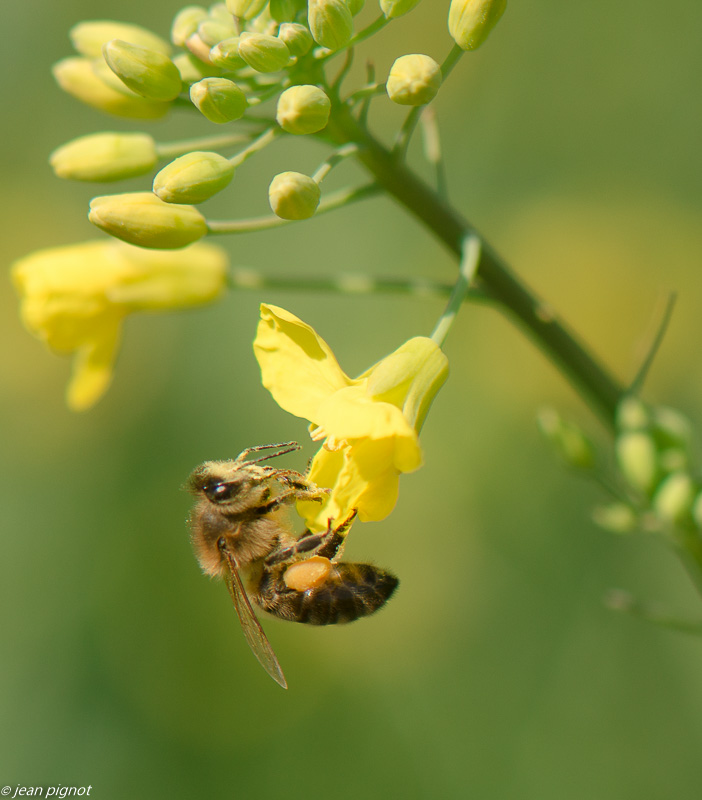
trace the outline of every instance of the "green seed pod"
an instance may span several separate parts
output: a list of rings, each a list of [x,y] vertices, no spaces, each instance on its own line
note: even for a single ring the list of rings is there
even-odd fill
[[[207,225],[205,219],[199,211],[191,206],[165,203],[151,192],[138,192],[97,197],[92,200],[90,205],[89,220],[107,233],[119,239],[142,247],[158,249],[179,249],[203,237],[207,232]]]
[[[676,472],[667,477],[661,484],[653,498],[653,505],[660,518],[672,523],[681,523],[689,519],[698,489],[689,474],[685,472]]]
[[[188,51],[174,57],[173,62],[179,70],[182,82],[189,85],[199,81],[204,78],[218,76],[221,71],[215,66],[205,63]]]
[[[153,192],[166,203],[196,204],[206,200],[226,187],[231,181],[234,174],[234,167],[229,160],[214,152],[191,152],[176,159],[159,171],[153,182]]]
[[[300,57],[306,55],[312,48],[314,41],[307,27],[301,24],[289,22],[285,22],[279,26],[278,38],[285,43],[292,56]]]
[[[174,18],[171,30],[171,40],[173,44],[179,47],[183,47],[186,41],[197,29],[200,23],[209,18],[209,15],[206,9],[200,6],[191,5],[185,7],[178,12]],[[124,37],[111,37],[114,38],[126,38]]]
[[[108,42],[114,39],[119,39],[147,49],[159,52],[167,56],[171,53],[172,49],[169,43],[150,31],[137,25],[104,20],[105,21],[87,21],[79,23],[70,30],[69,35],[74,48],[82,55],[92,58],[102,57],[102,48]]]
[[[457,44],[464,50],[473,50],[479,47],[485,40],[504,12],[507,0],[451,0],[448,22],[449,33]]]
[[[223,69],[234,71],[246,66],[246,63],[239,54],[239,45],[240,37],[237,36],[221,41],[210,50],[209,57],[211,63]]]
[[[595,452],[591,441],[577,425],[566,421],[553,409],[543,409],[536,420],[540,430],[554,448],[560,457],[569,465],[581,469],[591,470],[595,464]]]
[[[351,38],[353,31],[352,15],[345,0],[308,0],[308,22],[311,33],[315,41],[320,45],[332,51],[338,50],[347,44]]]
[[[252,19],[262,12],[267,4],[268,0],[226,0],[226,5],[230,13],[242,19],[247,20]]]
[[[621,400],[617,407],[616,414],[616,426],[621,430],[642,430],[647,429],[651,421],[649,412],[645,404],[636,396],[630,395]]]
[[[442,77],[440,66],[430,57],[420,54],[412,54],[399,57],[392,65],[386,84],[387,93],[390,99],[397,104],[416,106],[427,104],[436,96],[441,85]]]
[[[380,0],[380,7],[382,12],[386,18],[397,18],[411,11],[419,2],[419,0]]]
[[[236,36],[238,32],[231,20],[227,23],[219,20],[208,19],[200,23],[197,29],[197,34],[207,47],[213,47],[217,44],[222,41]]]
[[[87,105],[114,116],[137,119],[156,119],[165,115],[170,108],[170,103],[148,100],[132,92],[114,77],[121,86],[121,90],[116,89],[100,79],[94,68],[95,63],[92,59],[81,57],[71,57],[59,61],[53,68],[53,75],[59,86],[66,92]]]
[[[236,120],[242,117],[248,107],[248,101],[245,94],[233,81],[223,78],[212,77],[203,79],[192,85],[190,89],[190,98],[193,103],[209,121],[220,124]]]
[[[152,137],[141,133],[114,133],[107,132],[83,136],[75,139],[58,148],[50,156],[50,165],[58,177],[74,180],[108,182],[121,180],[149,172],[157,162],[156,146]]]
[[[321,194],[319,185],[311,178],[303,174],[295,172],[284,172],[275,176],[269,187],[269,202],[272,210],[278,217],[288,220],[300,220],[309,218],[314,215],[319,203]]]
[[[648,495],[652,493],[657,483],[659,475],[657,452],[654,441],[646,432],[631,431],[623,433],[617,438],[615,446],[618,462],[622,473],[632,487]]]
[[[182,83],[179,71],[170,59],[157,51],[147,49],[119,40],[112,40],[103,46],[103,54],[106,62],[110,68],[122,81],[126,86],[137,94],[150,100],[165,101],[172,101],[181,93]]]
[[[283,92],[278,99],[276,115],[277,122],[286,132],[298,135],[314,133],[323,129],[327,124],[331,109],[331,103],[325,92],[313,85],[301,85],[291,87]]]
[[[287,66],[290,60],[290,52],[284,42],[277,37],[259,33],[243,32],[239,38],[238,54],[249,66],[261,73],[270,73],[278,71]]]
[[[592,517],[594,522],[600,527],[613,533],[623,534],[632,532],[636,527],[638,521],[634,510],[629,506],[623,503],[614,503],[609,505],[596,507],[593,512]]]

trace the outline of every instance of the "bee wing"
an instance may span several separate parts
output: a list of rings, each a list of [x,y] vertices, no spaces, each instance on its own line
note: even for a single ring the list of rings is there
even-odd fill
[[[230,561],[230,567],[226,582],[246,639],[255,656],[266,671],[280,686],[287,689],[287,683],[279,663],[270,643],[254,613],[237,569]]]

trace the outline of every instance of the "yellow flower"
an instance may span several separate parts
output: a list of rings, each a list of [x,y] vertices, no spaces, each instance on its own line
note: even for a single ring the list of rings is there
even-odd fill
[[[423,461],[417,435],[435,395],[448,375],[448,362],[441,350],[430,338],[414,337],[354,380],[344,373],[326,342],[309,326],[282,308],[263,304],[254,349],[261,369],[263,384],[283,409],[312,423],[311,435],[314,440],[324,439],[325,443],[312,462],[309,478],[318,485],[332,489],[331,495],[322,508],[316,503],[300,503],[297,508],[311,530],[325,529],[328,518],[343,519],[352,508],[358,509],[360,519],[366,521],[383,519],[392,511],[397,499],[400,473],[416,470]]]
[[[12,269],[13,280],[22,300],[21,313],[26,327],[56,353],[74,353],[73,372],[67,391],[67,403],[74,410],[84,410],[95,404],[106,391],[111,381],[123,318],[131,311],[175,309],[205,303],[214,299],[225,289],[227,258],[221,247],[199,243],[178,252],[157,252],[110,240],[98,240],[37,251],[16,262]]]

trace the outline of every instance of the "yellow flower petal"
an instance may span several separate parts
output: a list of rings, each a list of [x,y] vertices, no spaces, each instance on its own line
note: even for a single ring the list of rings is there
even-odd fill
[[[67,404],[73,411],[81,411],[89,409],[100,399],[107,390],[112,380],[113,368],[120,337],[120,319],[115,318],[104,320],[99,330],[94,331],[95,338],[77,351],[74,359],[72,376],[67,389]]]
[[[254,345],[254,352],[261,368],[263,385],[269,390],[280,407],[296,416],[316,422],[319,407],[322,401],[337,391],[355,383],[343,372],[326,342],[308,325],[292,314],[279,307],[263,304],[261,308],[261,317]]]

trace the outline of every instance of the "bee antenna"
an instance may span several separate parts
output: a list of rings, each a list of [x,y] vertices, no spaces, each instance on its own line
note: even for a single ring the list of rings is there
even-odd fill
[[[258,446],[250,448],[244,451],[238,456],[237,461],[241,460],[245,460],[245,456],[251,453],[275,448],[276,451],[255,459],[251,459],[248,463],[256,463],[278,457],[301,449],[301,445],[294,441]]]

